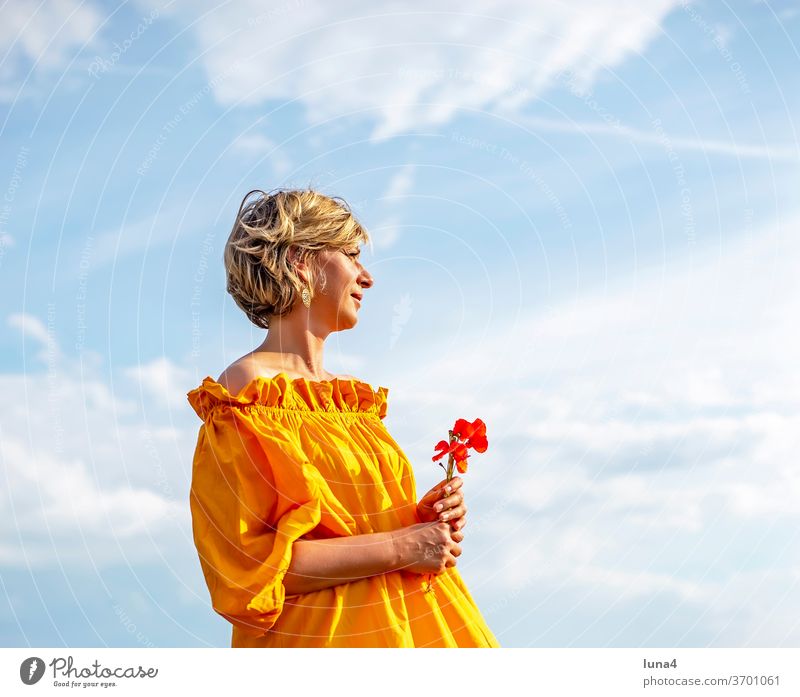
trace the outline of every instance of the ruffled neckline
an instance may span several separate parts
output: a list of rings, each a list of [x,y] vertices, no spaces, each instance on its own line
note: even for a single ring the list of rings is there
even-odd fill
[[[201,419],[205,420],[214,409],[223,405],[235,407],[260,406],[304,411],[375,414],[383,420],[387,411],[388,388],[382,386],[375,389],[369,383],[349,378],[336,378],[318,381],[305,378],[290,378],[287,373],[282,372],[272,377],[258,376],[248,383],[235,395],[210,376],[205,377],[200,386],[187,393],[188,402]]]

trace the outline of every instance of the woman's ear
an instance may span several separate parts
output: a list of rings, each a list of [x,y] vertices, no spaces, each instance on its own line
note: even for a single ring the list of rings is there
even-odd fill
[[[299,260],[299,252],[297,246],[291,245],[288,250],[287,255],[287,259],[298,275],[305,284],[310,284],[310,278],[309,267],[307,263]]]

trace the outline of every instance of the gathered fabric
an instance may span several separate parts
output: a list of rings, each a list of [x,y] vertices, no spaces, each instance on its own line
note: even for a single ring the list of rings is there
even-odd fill
[[[426,576],[401,569],[307,593],[287,596],[283,581],[292,559],[292,545],[298,540],[315,540],[390,531],[418,523],[416,486],[411,464],[385,427],[388,389],[350,378],[316,381],[279,374],[273,377],[256,377],[235,396],[209,376],[186,397],[202,421],[193,462],[190,498],[194,540],[214,610],[232,624],[232,647],[499,647],[455,566],[434,577],[431,587]]]

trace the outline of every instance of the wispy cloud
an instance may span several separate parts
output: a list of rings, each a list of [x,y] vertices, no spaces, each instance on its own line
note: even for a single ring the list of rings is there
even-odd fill
[[[674,148],[681,150],[699,151],[704,153],[727,155],[738,158],[752,158],[800,163],[800,145],[782,145],[734,143],[707,138],[690,138],[668,134],[661,134],[654,131],[646,131],[622,125],[612,125],[600,123],[559,120],[540,117],[514,116],[514,123],[533,131],[547,131],[606,136],[663,148],[665,136]]]
[[[6,2],[0,11],[0,45],[8,47],[0,62],[0,100],[13,101],[27,83],[35,82],[44,74],[54,72],[65,67],[71,60],[76,49],[91,41],[100,26],[102,18],[92,4],[73,0],[62,0],[58,2],[32,6],[22,3]]]
[[[404,166],[397,172],[393,175],[389,182],[387,189],[383,194],[383,198],[388,199],[401,199],[407,195],[412,189],[414,179],[413,178],[415,167],[412,163]]]
[[[400,238],[401,212],[405,203],[405,197],[411,192],[414,182],[415,165],[409,164],[403,166],[391,176],[385,190],[378,200],[384,207],[384,216],[381,221],[370,227],[370,232],[378,249],[387,249],[395,245]]]
[[[7,320],[7,324],[12,327],[17,328],[24,335],[32,338],[41,344],[46,345],[50,339],[46,328],[43,322],[37,317],[33,315],[25,313],[16,313],[8,316]]]
[[[215,94],[221,105],[257,105],[269,100],[295,99],[304,106],[309,124],[349,117],[369,118],[374,124],[372,138],[377,141],[411,130],[429,128],[452,120],[462,109],[477,110],[514,107],[535,100],[562,70],[570,70],[582,84],[590,84],[602,66],[613,69],[630,55],[644,51],[659,31],[659,24],[679,1],[661,0],[644,4],[632,0],[534,5],[518,0],[508,0],[488,6],[478,0],[467,0],[455,10],[447,3],[427,3],[424,10],[410,11],[405,3],[384,3],[378,9],[353,0],[330,5],[298,1],[267,9],[254,0],[220,8],[210,3],[175,6],[164,12],[191,13],[192,27],[202,45],[204,64],[211,79],[239,61],[242,68],[215,84]],[[267,26],[271,39],[267,46],[262,39]],[[254,54],[253,46],[265,46]]]
[[[262,159],[266,155],[269,155],[267,160],[276,176],[283,176],[292,169],[291,161],[284,150],[279,147],[268,137],[260,133],[249,133],[237,136],[232,143],[231,150],[235,155]]]

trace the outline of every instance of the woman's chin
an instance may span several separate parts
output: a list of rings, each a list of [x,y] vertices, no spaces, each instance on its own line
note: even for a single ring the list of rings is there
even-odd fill
[[[351,311],[352,312],[344,312],[339,315],[336,322],[336,331],[350,329],[356,326],[358,322],[358,314]]]

